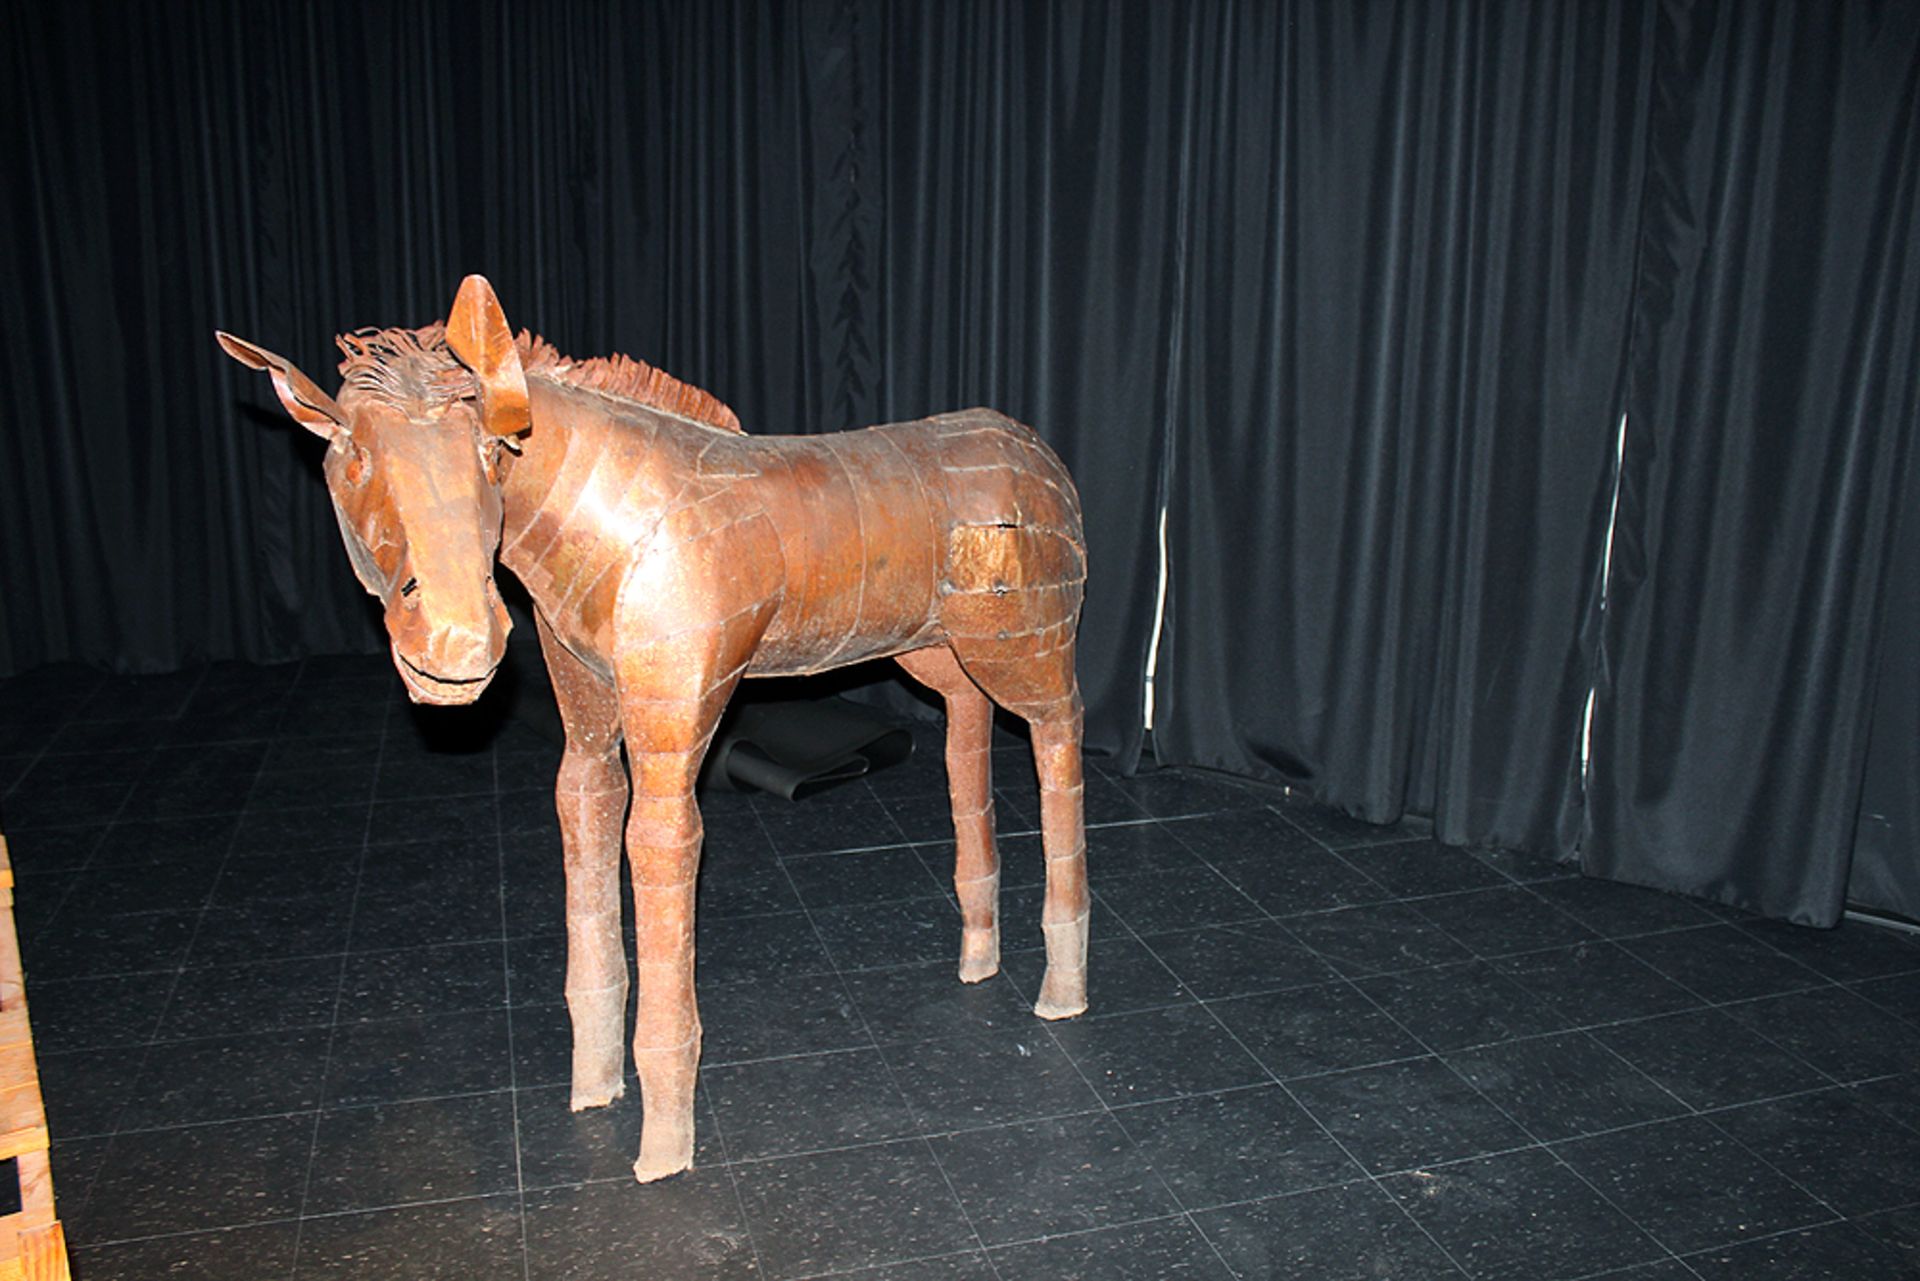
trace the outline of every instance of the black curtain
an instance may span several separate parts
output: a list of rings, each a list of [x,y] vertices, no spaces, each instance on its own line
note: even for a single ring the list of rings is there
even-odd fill
[[[1370,820],[1430,813],[1442,838],[1566,851],[1577,831],[1580,742],[1631,303],[1648,69],[1645,4],[1360,5],[1329,3],[1223,9],[1212,33],[1221,57],[1196,120],[1192,270],[1169,511],[1170,597],[1153,735],[1161,757],[1284,780]]]
[[[1885,630],[1895,517],[1920,491],[1899,492],[1920,406],[1920,7],[1901,3],[1661,4],[1626,436],[1583,865],[1599,875],[1689,891],[1804,922],[1831,925],[1846,898],[1882,649],[1915,646],[1916,635]],[[1920,832],[1904,833],[1910,886]],[[1882,738],[1882,750],[1910,760],[1911,744]],[[1898,571],[1910,600],[1915,563]]]
[[[309,437],[286,424],[264,383],[213,348],[215,326],[264,342],[329,382],[333,332],[442,315],[461,274],[487,272],[514,318],[576,352],[630,351],[714,391],[758,431],[817,431],[989,403],[1033,423],[1064,454],[1084,490],[1093,570],[1082,642],[1090,744],[1131,767],[1141,750],[1163,509],[1170,580],[1152,707],[1157,758],[1290,781],[1369,819],[1431,813],[1442,838],[1545,849],[1606,875],[1702,892],[1803,920],[1833,919],[1859,842],[1863,882],[1916,889],[1914,547],[1916,387],[1916,6],[1868,0],[1726,3],[979,2],[930,6],[847,0],[599,5],[28,5],[5,4],[5,369],[0,455],[0,673],[68,658],[132,671],[380,646],[379,630],[341,557]]]

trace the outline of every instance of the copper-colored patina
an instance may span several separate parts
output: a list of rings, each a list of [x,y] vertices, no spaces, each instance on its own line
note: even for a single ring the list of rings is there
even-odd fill
[[[288,413],[329,442],[325,472],[355,573],[385,607],[395,664],[415,701],[465,704],[479,695],[501,659],[509,623],[493,584],[496,554],[529,589],[567,736],[557,787],[567,877],[567,998],[573,1027],[572,1108],[604,1105],[623,1093],[622,1035],[627,988],[618,875],[624,836],[637,922],[635,1061],[645,1113],[636,1177],[652,1181],[689,1167],[700,1031],[694,988],[694,893],[702,830],[693,783],[724,706],[741,677],[806,674],[888,655],[944,698],[961,929],[960,979],[977,983],[1000,966],[989,742],[993,702],[1030,722],[1042,799],[1047,965],[1035,1013],[1056,1020],[1085,1010],[1088,909],[1083,821],[1080,700],[1073,663],[1086,560],[1078,497],[1060,461],[1031,430],[989,409],[815,437],[750,437],[720,401],[626,356],[573,362],[527,332],[514,339],[490,285],[476,275],[464,281],[446,324],[345,334],[337,401],[281,357],[222,333],[218,341],[236,360],[269,373]]]

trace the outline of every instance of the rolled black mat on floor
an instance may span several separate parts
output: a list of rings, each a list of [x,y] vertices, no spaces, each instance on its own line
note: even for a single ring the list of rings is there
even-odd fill
[[[794,800],[855,780],[908,758],[913,746],[910,732],[878,712],[840,698],[746,703],[734,708],[719,730],[701,777],[704,785],[735,790],[758,790]]]

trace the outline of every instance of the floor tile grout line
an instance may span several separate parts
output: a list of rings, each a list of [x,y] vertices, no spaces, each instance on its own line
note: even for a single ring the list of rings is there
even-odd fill
[[[303,1181],[290,1270],[297,1273],[304,1237],[304,1224],[311,1195],[320,1128],[326,1110],[333,1071],[334,1049],[340,1038],[341,1014],[352,947],[373,824],[373,809],[369,807],[360,858],[357,864],[344,930],[344,943],[337,974],[333,1015],[319,1077],[317,1104],[309,1137],[309,1150]],[[385,702],[380,735],[375,746],[375,777],[384,761],[396,703],[389,697]]]
[[[916,1137],[940,1174],[942,1182],[993,1276],[998,1279],[1000,1275],[974,1218],[953,1184],[951,1176],[925,1132],[925,1125],[920,1110],[902,1087],[897,1074],[874,1033],[866,1012],[847,983],[840,961],[826,939],[779,852],[778,840],[757,810],[763,831],[774,848],[780,869],[801,907],[816,942],[821,949],[849,1006],[860,1020],[861,1029],[867,1039],[868,1047],[878,1058],[890,1084],[916,1121]],[[724,1135],[715,1104],[715,1128]],[[901,826],[889,813],[889,819],[899,831]],[[746,1224],[750,1239],[754,1236],[750,1222]],[[900,1141],[897,1135],[891,1142]],[[759,1250],[755,1242],[756,1258]]]
[[[495,869],[497,884],[497,908],[500,924],[498,952],[501,969],[503,1020],[506,1031],[506,1052],[514,1163],[514,1191],[523,1281],[531,1281],[531,1259],[527,1233],[526,1190],[518,1076],[518,1064],[513,1013],[513,987],[511,939],[508,924],[508,902],[506,836],[500,825],[500,770],[497,752],[490,752],[494,787],[487,798],[495,816]],[[378,794],[378,773],[374,790]]]
[[[106,1139],[99,1166],[88,1183],[77,1209],[71,1217],[82,1220],[100,1183],[101,1176],[118,1148],[119,1127],[129,1105],[123,1101],[114,1117],[112,1132]],[[139,784],[136,782],[124,795],[113,816],[107,822],[93,848],[79,870],[83,872],[97,855],[106,835],[126,811]],[[47,917],[49,926],[56,919],[79,883],[77,875],[69,884],[60,904]],[[141,1050],[141,1060],[132,1077],[136,1082],[144,1071],[146,1061],[151,1055],[151,1040]],[[183,709],[204,684],[207,671],[203,669],[193,687],[180,704]],[[179,982],[179,968],[175,966],[175,977],[168,991],[168,1003]],[[142,780],[153,765],[151,750],[141,773]],[[94,695],[106,683],[104,679],[95,686]],[[164,1005],[161,1015],[156,1017],[156,1031],[165,1011]],[[72,723],[74,718],[70,715],[63,725]]]

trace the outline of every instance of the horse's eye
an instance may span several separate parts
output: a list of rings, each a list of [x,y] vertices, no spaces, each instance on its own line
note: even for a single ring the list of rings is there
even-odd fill
[[[418,587],[417,577],[410,577],[400,589],[400,594],[404,597],[410,596]]]

